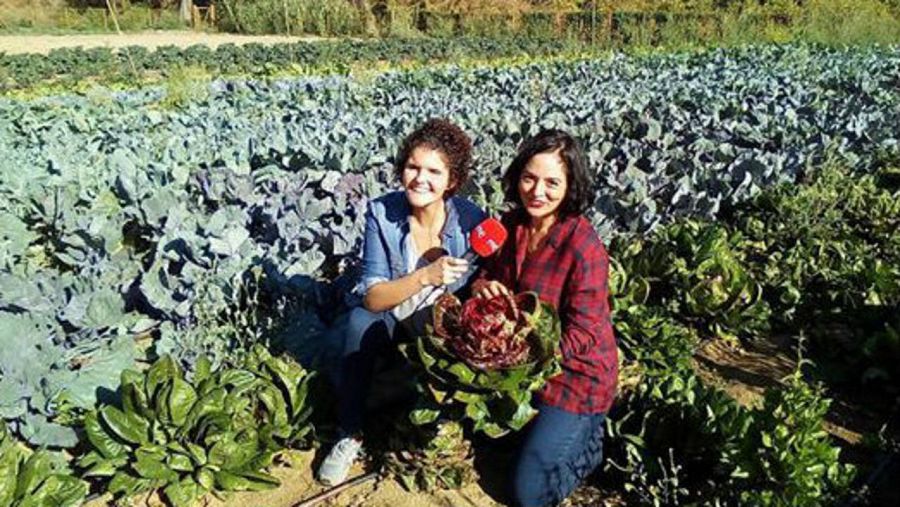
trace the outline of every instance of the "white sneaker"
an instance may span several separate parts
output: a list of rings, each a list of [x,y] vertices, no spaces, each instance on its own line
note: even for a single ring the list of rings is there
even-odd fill
[[[339,440],[332,448],[321,464],[318,470],[318,480],[322,483],[328,486],[333,486],[338,484],[344,482],[353,463],[359,454],[362,448],[362,442],[350,437],[346,437]]]

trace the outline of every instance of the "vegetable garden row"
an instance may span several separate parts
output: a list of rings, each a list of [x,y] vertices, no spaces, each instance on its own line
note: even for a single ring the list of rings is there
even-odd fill
[[[624,56],[503,68],[421,70],[389,73],[362,81],[336,76],[265,81],[212,81],[205,95],[176,109],[160,107],[165,91],[154,87],[115,93],[113,97],[63,95],[27,101],[0,99],[0,340],[0,382],[0,414],[8,426],[0,446],[0,505],[77,505],[89,487],[123,496],[158,487],[172,505],[189,505],[204,492],[274,487],[277,481],[264,472],[277,452],[321,438],[311,421],[329,421],[329,409],[308,396],[312,371],[327,372],[338,349],[327,331],[357,270],[364,201],[392,187],[390,160],[404,134],[428,116],[450,117],[473,135],[478,163],[468,194],[493,211],[501,197],[495,182],[521,140],[543,127],[566,128],[583,141],[599,182],[591,220],[610,245],[615,329],[625,358],[622,394],[610,421],[605,486],[637,502],[671,504],[695,500],[781,505],[825,504],[848,493],[854,475],[819,427],[829,403],[799,376],[767,394],[764,407],[743,407],[693,373],[692,356],[703,339],[756,340],[774,334],[805,335],[811,352],[844,367],[845,380],[896,394],[900,300],[900,202],[897,185],[900,51],[895,47],[838,50],[807,46],[770,46],[635,58]],[[423,427],[415,460],[388,461],[409,487],[455,486],[466,476],[472,425]],[[482,394],[451,417],[521,426]],[[822,330],[841,323],[850,338],[836,343]],[[30,455],[22,445],[52,449]],[[470,375],[456,366],[454,373],[462,382]],[[76,457],[64,464],[59,448]]]
[[[215,75],[267,76],[279,72],[316,71],[322,73],[346,73],[355,65],[414,63],[422,64],[466,58],[473,59],[503,58],[529,56],[535,58],[565,53],[571,48],[564,41],[520,37],[499,40],[486,38],[418,39],[382,39],[370,41],[337,40],[266,45],[255,43],[241,45],[225,44],[213,49],[201,44],[182,49],[174,46],[165,46],[152,50],[137,45],[115,50],[101,47],[84,49],[80,47],[55,49],[47,55],[33,54],[0,54],[0,91],[31,87],[44,82],[74,83],[93,78],[130,82],[154,74],[167,75],[177,69],[189,66],[203,68]]]

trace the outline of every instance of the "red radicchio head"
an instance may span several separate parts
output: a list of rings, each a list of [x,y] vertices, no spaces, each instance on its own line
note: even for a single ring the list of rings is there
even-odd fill
[[[529,293],[523,293],[514,297],[500,296],[488,299],[482,298],[471,298],[462,306],[458,299],[451,295],[442,296],[436,304],[434,312],[435,334],[443,340],[445,346],[463,361],[471,366],[485,370],[491,370],[519,365],[528,360],[530,347],[527,337],[533,326],[528,312],[534,312],[538,305],[536,295]]]

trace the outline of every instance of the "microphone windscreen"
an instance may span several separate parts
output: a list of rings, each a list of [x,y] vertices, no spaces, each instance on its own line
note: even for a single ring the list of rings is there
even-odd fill
[[[472,250],[482,257],[486,257],[491,255],[498,251],[506,240],[508,235],[507,231],[500,221],[494,218],[487,218],[472,230],[470,234],[470,242]]]

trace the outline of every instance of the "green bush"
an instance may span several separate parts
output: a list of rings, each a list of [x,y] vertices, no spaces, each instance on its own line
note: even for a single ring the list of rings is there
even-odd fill
[[[773,307],[777,325],[791,332],[804,331],[809,337],[811,352],[820,366],[828,370],[829,381],[873,384],[895,391],[900,387],[900,344],[898,338],[900,307],[900,190],[890,186],[892,170],[886,167],[876,174],[854,175],[836,163],[828,163],[811,176],[808,185],[786,185],[764,191],[751,202],[737,210],[733,219],[748,241],[743,245],[755,278],[761,281],[766,299]]]
[[[879,44],[891,44],[900,40],[900,10],[893,10],[882,2],[875,0],[812,0],[805,4],[797,21],[795,30],[798,38],[807,41],[828,45]]]
[[[614,307],[623,309],[635,304],[646,304],[665,308],[675,317],[687,324],[698,326],[714,336],[733,338],[758,336],[768,330],[770,309],[762,295],[762,288],[749,269],[740,248],[744,240],[741,235],[732,233],[723,225],[683,220],[660,229],[646,240],[620,237],[610,246],[616,260],[613,264]],[[623,295],[630,296],[629,300],[622,300]]]
[[[742,504],[765,506],[816,506],[836,503],[848,489],[855,475],[855,468],[839,462],[840,449],[832,445],[822,423],[831,401],[824,398],[821,388],[809,385],[796,374],[788,380],[786,387],[766,390],[763,406],[753,412],[753,421],[746,431],[732,474],[742,478],[742,490],[740,498]]]
[[[846,493],[855,473],[853,467],[840,463],[840,450],[832,444],[821,424],[830,402],[822,396],[821,389],[805,384],[797,374],[785,385],[767,389],[763,406],[755,408],[743,407],[722,390],[704,384],[694,372],[691,359],[697,339],[691,330],[652,310],[617,317],[616,329],[626,347],[628,362],[624,392],[609,419],[606,470],[614,487],[624,489],[627,499],[641,505],[676,505],[700,502],[710,505],[822,505],[832,503]]]

